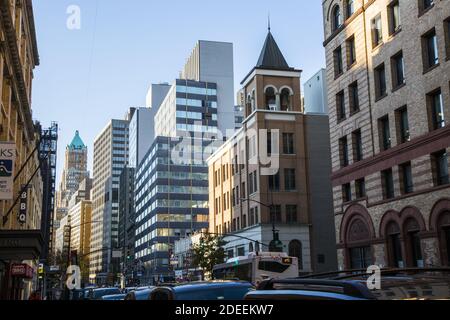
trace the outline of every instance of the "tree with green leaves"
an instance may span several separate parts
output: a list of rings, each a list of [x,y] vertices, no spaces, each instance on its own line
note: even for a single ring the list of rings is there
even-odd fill
[[[213,270],[214,266],[220,264],[224,263],[225,259],[225,251],[223,247],[227,244],[223,239],[223,237],[205,233],[201,238],[199,244],[195,244],[192,249],[193,253],[193,258],[192,263],[194,267],[201,268],[205,274],[210,275],[214,281]]]

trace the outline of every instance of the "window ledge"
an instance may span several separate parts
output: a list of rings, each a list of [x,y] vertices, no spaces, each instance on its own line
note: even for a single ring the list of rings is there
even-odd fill
[[[423,75],[424,75],[432,71],[440,66],[440,63],[438,63],[433,66],[429,67],[425,69],[424,68]]]
[[[381,96],[375,98],[375,102],[378,102],[388,96],[388,94],[386,93]]]
[[[348,65],[347,70],[348,71],[355,67],[357,65],[357,61],[355,60],[352,64]]]
[[[402,27],[400,25],[397,29],[392,32],[389,36],[389,40],[396,36],[397,35],[402,31]]]
[[[419,18],[426,14],[427,13],[434,8],[435,4],[433,3],[431,6],[425,9],[419,11],[419,15],[418,16]]]
[[[334,79],[335,80],[336,80],[342,76],[343,74],[343,72],[342,72],[338,74],[335,74]]]
[[[357,114],[362,110],[358,109],[350,112],[350,116],[353,116]]]
[[[392,93],[396,92],[397,91],[406,86],[406,82],[405,82],[401,84],[392,89]]]
[[[381,42],[372,48],[372,53],[376,51],[382,46],[383,46],[384,42],[382,40]]]

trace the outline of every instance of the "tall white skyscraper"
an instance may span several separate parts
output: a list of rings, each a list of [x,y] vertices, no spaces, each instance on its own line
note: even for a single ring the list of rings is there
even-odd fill
[[[93,203],[92,221],[91,242],[90,269],[90,281],[100,284],[106,283],[108,276],[118,272],[118,266],[119,260],[113,257],[113,252],[118,246],[119,202],[119,189],[120,175],[123,169],[128,163],[128,147],[129,119],[132,115],[133,109],[128,116],[126,120],[111,120],[108,124],[96,138],[94,144],[93,186],[91,199]]]

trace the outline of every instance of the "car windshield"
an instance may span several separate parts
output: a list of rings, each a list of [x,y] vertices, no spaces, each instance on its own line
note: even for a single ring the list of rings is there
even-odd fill
[[[119,294],[121,293],[119,289],[117,288],[107,288],[105,289],[100,289],[94,290],[93,294],[93,298],[95,299],[100,298],[106,295],[110,295]]]

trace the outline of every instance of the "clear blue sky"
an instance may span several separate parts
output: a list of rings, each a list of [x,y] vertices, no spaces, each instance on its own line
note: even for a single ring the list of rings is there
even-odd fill
[[[56,120],[60,127],[58,180],[64,157],[64,150],[76,130],[80,130],[81,136],[89,148],[89,167],[92,168],[93,140],[111,118],[122,118],[129,107],[144,106],[146,94],[150,83],[173,82],[198,39],[234,42],[235,80],[237,90],[242,79],[256,63],[267,32],[267,16],[270,11],[273,33],[289,64],[304,71],[303,80],[307,79],[325,65],[324,56],[321,0],[286,0],[282,1],[264,0],[179,0],[165,1],[143,0],[115,1],[107,0],[34,0],[34,10],[41,65],[36,68],[33,89],[33,117],[46,125]],[[66,28],[67,8],[71,5],[78,5],[81,10],[81,30],[70,30]]]

